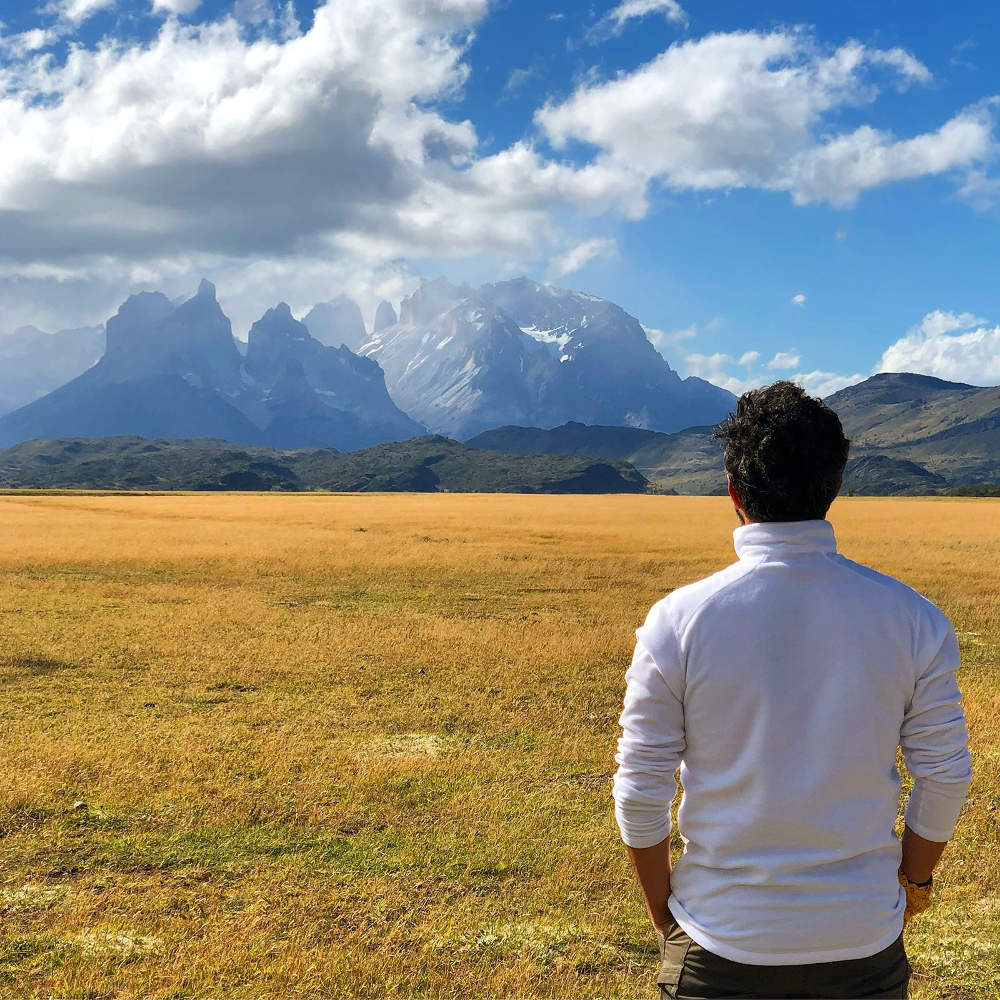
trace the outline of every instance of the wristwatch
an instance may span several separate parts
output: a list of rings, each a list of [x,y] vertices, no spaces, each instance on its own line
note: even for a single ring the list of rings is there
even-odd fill
[[[906,899],[906,904],[904,916],[904,926],[909,919],[923,912],[930,907],[933,882],[933,875],[924,882],[913,882],[900,868],[898,872],[898,879],[905,891]]]

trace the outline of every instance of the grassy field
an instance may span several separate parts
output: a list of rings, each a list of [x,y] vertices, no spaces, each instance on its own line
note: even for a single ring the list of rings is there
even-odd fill
[[[0,997],[542,997],[655,995],[656,946],[628,869],[611,811],[610,784],[624,678],[637,623],[664,592],[732,562],[732,509],[719,498],[394,495],[312,496],[22,496],[0,496],[0,918]],[[1000,997],[1000,859],[998,853],[1000,506],[992,500],[845,500],[832,511],[842,551],[917,586],[954,618],[965,658],[960,675],[971,731],[976,781],[957,834],[942,863],[937,904],[907,930],[915,1000]]]

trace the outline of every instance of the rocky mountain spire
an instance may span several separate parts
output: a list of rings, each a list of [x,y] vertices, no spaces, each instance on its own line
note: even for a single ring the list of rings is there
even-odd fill
[[[383,299],[379,304],[377,308],[374,321],[373,332],[377,333],[387,328],[396,324],[398,320],[397,314],[392,304]]]
[[[368,338],[360,308],[354,300],[345,295],[339,295],[333,300],[318,304],[304,317],[303,321],[311,334],[325,346],[336,347],[345,346],[355,352],[366,342]]]

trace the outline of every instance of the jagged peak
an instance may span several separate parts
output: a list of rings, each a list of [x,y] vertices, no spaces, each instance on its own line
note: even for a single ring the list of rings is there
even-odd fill
[[[378,305],[375,315],[373,327],[373,332],[377,333],[391,326],[394,326],[398,321],[398,316],[396,311],[392,304],[386,300],[382,300]]]
[[[325,345],[331,347],[338,347],[343,344],[353,350],[358,348],[367,341],[368,335],[360,308],[354,299],[342,293],[333,299],[315,304],[303,318],[303,322],[315,338]]]
[[[276,338],[290,338],[294,340],[314,340],[305,324],[295,318],[288,303],[281,301],[273,307],[267,309],[263,315],[253,323],[249,332],[248,344],[252,347],[257,345],[261,337],[271,341]]]
[[[174,307],[173,303],[161,292],[142,291],[131,295],[119,306],[116,316],[124,319],[139,316],[148,319],[156,319],[164,317],[170,313]]]
[[[192,313],[205,314],[216,312],[224,316],[216,295],[216,286],[206,279],[202,279],[196,292],[193,296],[185,300],[181,301],[179,305],[175,302],[170,304],[182,315],[187,315]]]

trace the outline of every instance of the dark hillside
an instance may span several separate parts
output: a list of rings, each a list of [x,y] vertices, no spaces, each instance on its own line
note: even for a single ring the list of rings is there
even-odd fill
[[[580,493],[642,493],[649,487],[646,479],[627,463],[568,456],[524,456],[470,448],[441,436],[427,436],[342,454],[332,449],[285,450],[237,445],[222,440],[152,440],[134,436],[88,440],[29,441],[0,452],[0,487],[64,489],[363,491]]]

